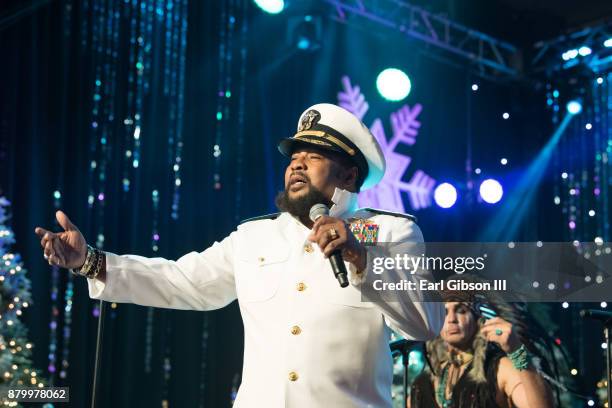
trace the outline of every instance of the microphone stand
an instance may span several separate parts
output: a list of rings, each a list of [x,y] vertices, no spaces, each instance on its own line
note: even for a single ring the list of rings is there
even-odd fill
[[[604,323],[604,335],[607,347],[606,348],[607,363],[606,364],[607,374],[606,372],[607,384],[607,395],[608,407],[612,402],[612,383],[611,385],[612,377],[612,361],[611,340],[612,318]]]
[[[96,347],[94,368],[93,383],[91,402],[91,408],[96,408],[97,404],[97,394],[99,387],[100,380],[101,362],[103,339],[103,333],[104,323],[106,311],[106,302],[100,299],[99,304],[99,311],[97,332]]]
[[[391,342],[389,345],[392,355],[398,353],[402,355],[403,373],[403,395],[404,399],[403,403],[403,407],[406,407],[408,402],[408,367],[409,363],[408,358],[410,350],[423,342],[412,340],[401,339]]]

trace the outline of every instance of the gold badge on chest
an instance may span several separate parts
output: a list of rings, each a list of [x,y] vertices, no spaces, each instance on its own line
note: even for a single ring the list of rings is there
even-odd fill
[[[365,245],[375,245],[378,241],[379,225],[369,220],[361,219],[349,219],[348,221],[350,222],[349,227],[351,231],[357,240],[361,243]]]

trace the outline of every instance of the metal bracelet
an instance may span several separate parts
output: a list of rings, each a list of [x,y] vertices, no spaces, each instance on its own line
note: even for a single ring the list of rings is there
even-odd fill
[[[84,263],[81,267],[72,269],[70,271],[75,275],[84,276],[89,269],[91,268],[92,264],[92,257],[95,255],[94,248],[89,245],[87,245],[87,249],[86,258]]]
[[[95,279],[98,275],[102,269],[103,265],[104,257],[104,253],[98,249],[94,249],[95,255],[95,256],[92,267],[85,276],[89,279]]]

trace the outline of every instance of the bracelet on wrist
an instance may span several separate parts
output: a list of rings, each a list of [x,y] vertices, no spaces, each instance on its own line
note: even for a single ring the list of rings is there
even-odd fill
[[[86,258],[84,264],[80,268],[76,268],[70,271],[75,275],[84,276],[89,279],[95,279],[100,272],[103,266],[104,257],[104,253],[102,251],[92,247],[93,246],[88,245]]]
[[[526,369],[530,367],[531,361],[531,355],[525,346],[522,344],[518,349],[510,353],[507,353],[508,358],[510,359],[515,369],[521,371]]]

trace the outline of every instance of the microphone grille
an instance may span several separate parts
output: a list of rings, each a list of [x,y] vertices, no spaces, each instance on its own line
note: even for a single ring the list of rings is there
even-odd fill
[[[321,216],[326,215],[330,212],[329,211],[328,207],[324,204],[320,203],[312,206],[310,210],[309,215],[310,219],[314,222]]]

